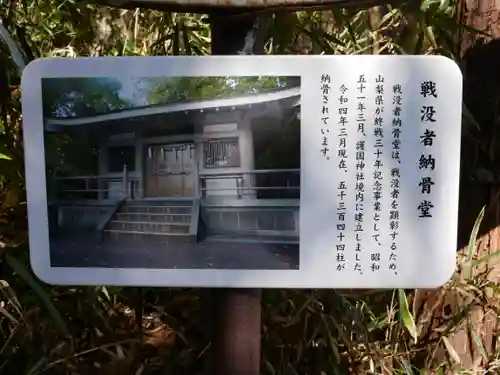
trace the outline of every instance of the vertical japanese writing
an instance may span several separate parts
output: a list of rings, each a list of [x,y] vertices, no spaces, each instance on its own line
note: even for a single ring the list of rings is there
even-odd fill
[[[346,237],[345,233],[346,229],[346,195],[347,188],[346,181],[341,179],[339,182],[337,189],[337,242],[336,246],[337,252],[337,270],[342,271],[346,269],[346,257],[345,253],[346,245]],[[343,83],[339,88],[340,95],[338,99],[338,123],[339,127],[337,152],[338,166],[339,171],[347,172],[347,160],[348,156],[347,151],[347,135],[348,113],[348,98],[347,93],[348,89]]]
[[[322,124],[321,131],[321,143],[320,150],[322,155],[328,160],[330,159],[329,136],[330,131],[329,126],[330,119],[329,110],[329,104],[331,87],[330,85],[331,81],[331,77],[327,74],[321,75],[320,84],[322,102],[321,107],[321,111],[320,116]]]
[[[424,98],[424,103],[421,107],[420,115],[420,121],[426,125],[425,130],[420,137],[420,143],[423,145],[424,149],[418,161],[418,166],[422,173],[419,185],[421,193],[424,196],[417,208],[419,218],[431,218],[434,206],[431,199],[432,193],[432,189],[435,184],[432,179],[432,175],[436,165],[436,161],[431,152],[434,140],[436,136],[435,129],[433,129],[437,113],[434,105],[438,96],[436,84],[432,81],[422,81],[420,88],[420,95]]]
[[[339,160],[338,169],[347,172],[347,135],[348,113],[348,109],[347,105],[348,101],[348,97],[346,96],[347,88],[343,83],[339,89],[340,93],[339,102],[339,131],[338,136],[339,140],[338,149],[338,158]]]
[[[379,74],[375,80],[375,106],[373,134],[375,139],[374,151],[375,159],[373,165],[373,232],[372,236],[377,246],[381,246],[380,232],[381,226],[380,222],[382,209],[381,200],[383,196],[383,183],[384,177],[382,168],[384,164],[382,159],[384,142],[383,143],[384,133],[384,78]],[[380,268],[381,255],[379,251],[370,254],[371,263],[370,267],[372,271],[378,271]]]
[[[389,260],[389,269],[391,270],[397,275],[397,255],[398,244],[397,240],[400,221],[399,200],[401,171],[398,165],[397,167],[391,168],[390,194],[391,200],[389,215],[389,230],[391,242]],[[392,127],[391,131],[392,137],[392,147],[391,158],[397,165],[401,163],[400,157],[400,153],[402,125],[402,121],[401,117],[402,113],[402,102],[403,96],[402,87],[399,83],[392,86],[393,99],[392,102],[393,106],[392,115]]]
[[[356,89],[358,94],[357,98],[356,113],[357,133],[356,152],[355,156],[356,160],[356,173],[355,196],[355,211],[354,215],[356,243],[355,246],[355,257],[354,270],[363,275],[363,271],[361,259],[361,254],[363,250],[362,245],[362,234],[364,230],[363,221],[364,223],[364,208],[365,188],[364,184],[365,158],[365,139],[366,135],[365,131],[366,119],[366,107],[365,103],[366,99],[364,92],[366,88],[366,79],[364,73],[358,77]]]

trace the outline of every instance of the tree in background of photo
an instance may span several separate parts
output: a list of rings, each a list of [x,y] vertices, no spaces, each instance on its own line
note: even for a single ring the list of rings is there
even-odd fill
[[[121,95],[122,84],[118,79],[94,77],[69,77],[67,78],[50,78],[42,80],[42,91],[44,115],[47,118],[83,117],[101,114],[132,107],[131,101]],[[89,134],[72,135],[57,133],[45,133],[47,173],[53,174],[56,169],[59,175],[71,174],[75,175],[91,175],[97,173],[97,139]]]
[[[193,100],[204,100],[220,98],[226,98],[249,94],[253,94],[296,86],[300,85],[300,77],[272,76],[244,76],[240,77],[166,77],[142,78],[145,87],[143,90],[148,104],[164,104],[178,101]]]
[[[110,78],[77,77],[73,78],[51,78],[42,80],[42,89],[44,117],[82,117],[105,113],[127,108],[131,106],[131,102],[123,97],[120,93],[122,88],[122,84],[119,80]]]

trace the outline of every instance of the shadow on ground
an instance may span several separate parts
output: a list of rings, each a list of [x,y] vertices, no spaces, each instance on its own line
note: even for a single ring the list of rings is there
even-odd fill
[[[244,243],[233,241],[223,241],[216,238],[207,238],[198,243],[167,243],[156,240],[146,241],[142,239],[113,240],[109,239],[102,240],[98,234],[90,233],[72,233],[51,238],[51,263],[53,267],[137,268],[168,269],[299,269],[299,244],[253,243]]]

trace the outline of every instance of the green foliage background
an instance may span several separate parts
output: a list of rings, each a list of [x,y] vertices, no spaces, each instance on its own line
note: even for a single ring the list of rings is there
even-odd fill
[[[263,76],[221,77],[155,77],[135,78],[134,83],[138,89],[138,95],[147,99],[142,103],[134,102],[134,98],[126,98],[120,91],[123,86],[121,81],[117,79],[86,77],[64,78],[51,78],[42,80],[42,92],[45,117],[82,117],[105,113],[137,106],[163,104],[188,100],[202,100],[254,94],[298,85],[297,77]]]
[[[42,283],[30,272],[27,245],[27,229],[20,93],[19,61],[49,56],[204,55],[210,51],[210,34],[207,16],[139,10],[126,11],[90,5],[74,0],[0,0],[0,21],[21,51],[21,59],[4,42],[0,45],[0,374],[204,374],[211,338],[207,330],[207,291],[195,289],[174,289],[50,286]],[[422,298],[423,291],[266,290],[263,295],[262,374],[439,374],[470,373],[471,369],[463,366],[452,340],[454,334],[464,328],[476,342],[480,367],[487,373],[498,373],[499,350],[485,351],[485,340],[470,323],[470,312],[478,306],[497,315],[498,288],[474,269],[483,260],[474,258],[478,219],[465,257],[457,256],[460,269],[468,269],[467,277],[460,273],[430,297]],[[266,53],[283,54],[443,54],[459,61],[457,35],[465,30],[456,21],[459,4],[452,1],[427,0],[423,2],[363,9],[326,9],[322,11],[289,13],[279,12],[268,15],[266,27]],[[101,82],[91,81],[83,86],[95,99],[91,107],[82,102],[66,104],[69,112],[91,113],[102,110],[103,97],[107,99],[118,109],[128,104],[116,98],[116,90],[102,91]],[[64,101],[64,81],[50,87],[45,113],[54,113],[57,102]],[[458,301],[459,311],[451,316],[440,314],[441,304],[431,302],[447,295]],[[163,88],[174,84],[166,79],[149,97],[150,103],[159,103],[183,93],[163,95]],[[473,118],[464,115],[464,131],[475,125]],[[183,95],[192,97],[189,80]]]
[[[149,104],[161,104],[179,100],[196,100],[218,98],[222,98],[255,93],[289,87],[293,84],[293,78],[283,77],[258,76],[254,77],[195,77],[197,78],[186,77],[155,79],[144,79],[149,82],[149,88],[147,96]]]
[[[61,79],[57,78],[45,79],[42,82],[44,113],[46,117],[77,117],[88,116],[126,108],[131,104],[119,96],[119,91],[122,87],[121,83],[117,80],[106,78],[79,78]]]

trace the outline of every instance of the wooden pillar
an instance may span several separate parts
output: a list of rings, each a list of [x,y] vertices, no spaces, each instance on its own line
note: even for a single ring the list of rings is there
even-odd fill
[[[123,165],[122,176],[122,194],[124,198],[124,199],[128,198],[128,180],[127,165],[125,164]]]

